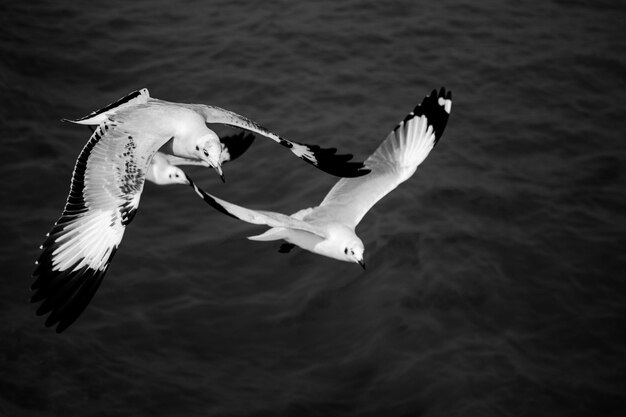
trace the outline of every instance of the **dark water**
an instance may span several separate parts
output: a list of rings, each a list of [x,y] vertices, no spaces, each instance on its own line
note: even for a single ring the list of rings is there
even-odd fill
[[[626,384],[625,305],[626,230],[625,161],[626,8],[616,2],[513,1],[367,2],[356,1],[280,2],[247,5],[242,2],[103,2],[102,7],[72,2],[9,1],[0,5],[1,175],[0,408],[0,416],[253,416],[268,415],[319,416],[555,416],[624,415]],[[338,147],[363,159],[426,93],[443,85],[454,92],[452,114],[443,139],[414,177],[374,207],[357,230],[366,245],[367,270],[300,251],[287,255],[277,253],[277,245],[244,240],[264,229],[231,220],[209,209],[186,187],[146,185],[139,211],[98,294],[79,321],[61,336],[45,328],[28,302],[30,278],[42,239],[63,208],[75,159],[87,138],[87,129],[58,122],[60,118],[81,116],[143,86],[165,100],[215,104],[249,116],[287,138]],[[226,167],[226,186],[212,172],[196,168],[188,170],[205,189],[232,201],[253,207],[289,212],[318,203],[335,180],[297,160],[268,141],[257,140],[250,152]]]

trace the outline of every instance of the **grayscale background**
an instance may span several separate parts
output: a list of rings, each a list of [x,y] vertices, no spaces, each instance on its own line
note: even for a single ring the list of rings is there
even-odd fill
[[[307,2],[159,1],[56,2],[3,0],[0,10],[0,226],[2,230],[0,300],[0,416],[622,416],[625,408],[626,249],[625,142],[626,7],[610,1],[326,1]],[[221,215],[202,202],[188,187],[146,185],[139,209],[98,293],[80,319],[61,336],[46,328],[28,301],[31,275],[43,238],[63,209],[75,160],[90,135],[86,128],[59,122],[62,117],[80,117],[144,86],[160,99],[218,105],[252,118],[286,138],[333,147],[365,160],[395,125],[429,92],[442,86],[453,91],[452,115],[441,141],[414,176],[373,208],[356,230],[366,244],[367,269],[297,250],[287,255],[277,253],[279,242],[251,242],[244,238],[265,230]],[[319,203],[336,179],[306,165],[269,140],[258,138],[248,153],[225,167],[226,185],[211,170],[194,167],[186,171],[208,191],[241,205],[290,213]]]

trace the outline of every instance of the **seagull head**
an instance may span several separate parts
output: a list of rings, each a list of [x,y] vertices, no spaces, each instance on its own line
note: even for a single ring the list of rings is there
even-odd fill
[[[206,166],[214,168],[224,182],[224,178],[221,166],[222,143],[220,141],[218,137],[214,132],[209,130],[207,134],[199,138],[196,143],[195,150],[198,157],[203,161]]]
[[[364,246],[361,240],[357,238],[357,240],[353,240],[348,242],[343,249],[344,259],[349,262],[353,262],[358,263],[365,271],[364,252]]]
[[[172,165],[170,165],[165,168],[163,177],[162,184],[182,184],[189,185],[189,181],[185,173],[179,168]]]
[[[146,173],[146,180],[153,182],[159,185],[178,184],[184,184],[189,185],[189,182],[184,172],[176,166],[169,163],[166,157],[159,153],[157,153],[153,158],[151,163]]]

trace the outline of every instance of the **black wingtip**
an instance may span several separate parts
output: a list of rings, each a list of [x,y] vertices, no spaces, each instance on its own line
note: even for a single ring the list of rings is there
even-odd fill
[[[345,178],[354,178],[363,176],[369,174],[371,170],[365,167],[364,163],[358,162],[353,162],[340,164],[336,164],[331,162],[325,161],[318,161],[317,167],[323,171],[334,176]]]
[[[87,266],[74,270],[82,259],[77,261],[74,265],[64,270],[54,270],[52,262],[52,255],[57,245],[46,245],[37,262],[37,266],[33,274],[34,281],[31,288],[34,292],[29,301],[35,303],[41,302],[35,313],[39,316],[49,314],[45,321],[45,327],[56,326],[56,332],[61,333],[77,320],[84,311],[96,293],[106,273],[107,267],[115,252],[113,250],[105,266],[101,269],[93,269]]]
[[[351,178],[359,177],[367,174],[371,171],[365,167],[364,162],[348,162],[353,158],[353,154],[337,154],[337,148],[323,148],[316,145],[298,144],[307,147],[309,151],[313,154],[314,160],[311,160],[305,157],[300,158],[315,166],[319,169],[327,173],[338,177]]]
[[[365,168],[363,162],[348,162],[354,157],[350,154],[337,154],[337,148],[323,148],[317,145],[312,145],[304,143],[289,141],[279,137],[279,144],[288,148],[302,160],[329,174],[339,177],[344,177],[349,178],[354,177],[358,177],[368,174],[369,170]]]
[[[188,180],[189,184],[200,197],[208,204],[218,211],[224,214],[234,218],[240,220],[240,219],[231,213],[214,199],[213,197],[197,186],[189,176],[185,174],[187,180]]]
[[[441,87],[438,93],[436,89],[426,96],[420,104],[416,106],[412,113],[408,117],[414,117],[425,116],[427,119],[429,124],[433,126],[433,130],[435,134],[435,145],[437,144],[446,127],[452,104],[452,95],[451,91],[446,91],[445,87]]]

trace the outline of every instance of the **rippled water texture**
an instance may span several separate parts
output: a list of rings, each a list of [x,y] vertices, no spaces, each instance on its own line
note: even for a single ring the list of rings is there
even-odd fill
[[[624,413],[626,224],[624,118],[626,59],[624,55],[626,9],[611,2],[511,1],[370,2],[366,1],[270,2],[246,5],[241,2],[107,2],[101,8],[89,2],[6,1],[0,7],[1,170],[2,282],[0,296],[0,416],[247,416],[251,415],[322,416],[616,416]],[[60,123],[62,117],[79,117],[143,86],[163,100],[214,104],[244,114],[287,138],[336,147],[363,160],[426,93],[442,85],[453,91],[452,115],[442,140],[414,177],[375,206],[356,230],[366,244],[367,270],[298,250],[288,255],[277,253],[278,244],[244,240],[264,229],[224,217],[204,204],[186,187],[146,185],[138,215],[129,228],[104,283],[83,316],[63,335],[45,328],[27,298],[39,245],[64,206],[74,162],[89,134],[86,128]],[[290,213],[318,203],[336,180],[302,163],[269,141],[258,139],[246,155],[225,167],[226,185],[211,171],[195,167],[187,171],[209,191],[238,204]]]

